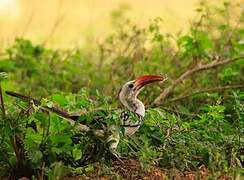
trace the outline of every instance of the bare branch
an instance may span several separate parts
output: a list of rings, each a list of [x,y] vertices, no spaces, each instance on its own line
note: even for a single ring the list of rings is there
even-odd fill
[[[218,60],[218,59],[211,62],[207,64],[200,64],[192,69],[188,70],[184,73],[177,79],[168,87],[154,100],[152,104],[155,106],[159,106],[163,100],[171,94],[171,93],[175,88],[177,86],[181,83],[187,78],[192,75],[198,72],[211,69],[216,67],[228,64],[236,61],[242,59],[244,59],[244,56],[239,56],[241,57],[237,57],[232,59],[221,60],[223,61]]]
[[[244,88],[244,85],[240,84],[238,84],[236,85],[219,86],[219,87],[208,88],[197,90],[195,92],[184,95],[183,95],[176,97],[169,101],[172,102],[177,101],[187,98],[191,96],[195,96],[194,95],[203,93],[208,92],[221,90],[232,89]]]
[[[6,114],[5,109],[3,98],[2,90],[1,83],[0,84],[0,100],[2,113],[4,118],[5,118]]]

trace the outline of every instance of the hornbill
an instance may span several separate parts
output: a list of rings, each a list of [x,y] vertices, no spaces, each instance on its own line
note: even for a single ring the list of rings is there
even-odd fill
[[[119,99],[122,104],[127,108],[127,111],[122,111],[120,117],[120,125],[124,128],[125,136],[130,136],[134,134],[139,128],[143,121],[145,114],[145,107],[142,101],[140,101],[137,97],[140,92],[144,86],[150,83],[158,81],[162,81],[166,80],[166,77],[157,75],[145,75],[136,78],[136,79],[128,82],[123,85],[119,92]],[[111,133],[108,137],[107,142],[111,142],[109,148],[111,151],[115,152],[120,139],[119,130],[120,128],[115,125],[112,125],[108,127]],[[66,119],[73,124],[79,119],[79,115],[73,115],[58,107],[53,107],[41,106],[42,110],[47,111],[45,110],[51,111],[57,114]],[[7,95],[13,96],[27,102],[32,102],[36,106],[40,106],[41,102],[33,98],[15,92],[7,91],[6,92]],[[82,131],[90,131],[91,129],[88,124],[81,123],[78,124],[78,129]],[[101,130],[94,131],[94,133],[103,137],[104,131],[100,129]]]

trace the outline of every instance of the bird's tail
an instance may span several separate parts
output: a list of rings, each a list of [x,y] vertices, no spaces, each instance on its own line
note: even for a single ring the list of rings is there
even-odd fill
[[[79,117],[80,116],[75,116],[70,114],[66,111],[59,107],[54,107],[56,106],[50,107],[44,106],[43,108],[47,110],[51,111],[59,115],[60,116],[65,118],[74,120],[74,121],[78,119]],[[10,91],[6,91],[5,93],[10,96],[12,96],[22,100],[23,101],[27,102],[31,102],[31,101],[33,102],[35,106],[40,106],[41,104],[42,103],[38,100],[28,96],[20,94],[21,93],[18,93]]]

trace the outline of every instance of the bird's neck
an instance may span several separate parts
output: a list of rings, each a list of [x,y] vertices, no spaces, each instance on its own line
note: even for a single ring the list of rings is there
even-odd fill
[[[134,112],[139,115],[143,117],[145,116],[145,107],[143,103],[138,99],[136,98],[132,98],[134,99],[127,99],[126,101],[122,102],[124,106],[130,110],[130,111]]]

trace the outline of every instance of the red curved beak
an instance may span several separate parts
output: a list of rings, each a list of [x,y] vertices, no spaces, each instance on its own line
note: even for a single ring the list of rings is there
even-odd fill
[[[146,85],[150,83],[152,83],[158,81],[163,81],[167,79],[165,76],[153,75],[143,75],[145,76],[141,76],[135,79],[135,86],[136,90],[138,90],[145,86]]]

